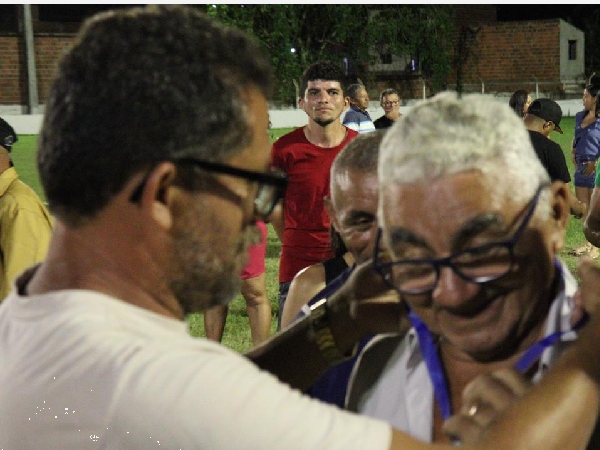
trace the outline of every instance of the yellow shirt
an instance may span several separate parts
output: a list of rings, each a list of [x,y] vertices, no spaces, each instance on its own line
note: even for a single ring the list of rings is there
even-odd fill
[[[0,174],[0,302],[8,294],[11,289],[14,279],[26,268],[41,261],[45,258],[51,234],[52,227],[50,215],[40,199],[30,187],[18,180],[18,174],[12,166]]]

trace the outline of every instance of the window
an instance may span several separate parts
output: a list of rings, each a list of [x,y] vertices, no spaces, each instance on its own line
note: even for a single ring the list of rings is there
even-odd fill
[[[577,41],[575,40],[569,40],[568,43],[568,59],[571,60],[576,60],[577,58]]]
[[[385,64],[387,65],[392,64],[392,54],[389,52],[385,52],[387,53],[380,53],[380,56],[381,64]]]

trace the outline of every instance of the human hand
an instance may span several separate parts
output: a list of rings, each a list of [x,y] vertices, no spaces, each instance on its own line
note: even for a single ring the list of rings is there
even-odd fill
[[[462,406],[460,411],[444,422],[443,431],[454,439],[458,439],[464,444],[472,444],[479,440],[486,430],[490,426],[519,398],[531,387],[531,382],[512,369],[504,369],[493,373],[481,375],[470,382],[464,390],[462,396]]]
[[[596,162],[594,161],[589,161],[585,163],[586,166],[582,173],[586,175],[590,175],[596,172]]]

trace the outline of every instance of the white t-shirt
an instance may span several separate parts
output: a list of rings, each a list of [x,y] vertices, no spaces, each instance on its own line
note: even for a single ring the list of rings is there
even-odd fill
[[[278,381],[275,377],[258,369],[246,358],[215,343],[188,335],[185,323],[162,316],[93,291],[77,290],[59,291],[39,296],[19,296],[16,289],[0,306],[0,450],[96,449],[143,450],[155,449],[212,450],[388,449],[391,437],[390,426],[381,422],[351,414],[308,398]]]

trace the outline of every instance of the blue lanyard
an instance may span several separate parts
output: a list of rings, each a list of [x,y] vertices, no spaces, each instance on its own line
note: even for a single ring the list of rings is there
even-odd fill
[[[419,344],[421,351],[427,367],[430,378],[434,388],[434,393],[439,406],[443,420],[448,419],[452,414],[452,407],[446,379],[436,347],[433,335],[427,327],[418,317],[413,311],[409,311],[409,318],[418,336]],[[584,317],[574,326],[572,330],[555,332],[548,336],[542,339],[527,350],[515,365],[514,368],[521,373],[526,372],[536,360],[537,361],[545,349],[555,344],[564,334],[577,330],[583,326],[589,317],[585,314]],[[555,265],[560,273],[562,273],[562,269],[555,260]]]

